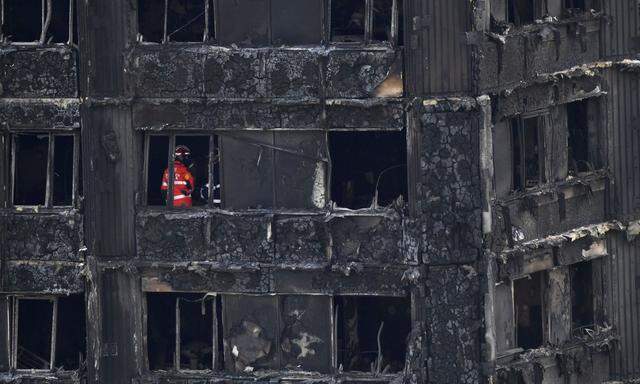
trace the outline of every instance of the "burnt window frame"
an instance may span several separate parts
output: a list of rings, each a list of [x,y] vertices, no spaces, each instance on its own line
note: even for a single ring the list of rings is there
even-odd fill
[[[364,45],[379,44],[388,41],[393,47],[397,47],[399,42],[399,32],[400,30],[399,23],[403,21],[399,19],[399,2],[404,0],[392,0],[391,9],[391,38],[388,40],[374,40],[373,35],[374,21],[373,12],[375,0],[362,0],[365,2],[364,9],[364,32],[362,41],[346,42],[334,41],[332,32],[333,28],[332,11],[334,1],[350,1],[348,0],[327,0],[326,18],[327,24],[325,32],[327,41],[332,45],[359,46]]]
[[[164,0],[164,6],[162,24],[163,35],[161,41],[157,42],[144,40],[144,36],[141,32],[139,23],[138,22],[138,17],[140,10],[140,3],[146,0],[137,0],[136,5],[136,23],[137,35],[136,39],[139,43],[146,44],[178,44],[176,45],[184,44],[188,45],[193,44],[201,44],[216,41],[216,32],[215,25],[217,24],[215,8],[215,0],[191,0],[194,1],[203,1],[205,10],[203,15],[205,19],[203,33],[202,41],[171,41],[170,38],[171,34],[168,34],[168,26],[169,22],[168,18],[169,10],[169,2],[172,0]],[[192,19],[192,20],[179,29],[171,33],[175,33],[179,30],[189,25],[197,19]],[[211,18],[211,12],[214,11],[214,19]],[[214,22],[212,27],[210,21]]]
[[[41,0],[42,4],[41,21],[41,30],[39,39],[35,41],[8,41],[6,37],[2,34],[5,16],[6,2],[12,0],[0,0],[0,44],[23,45],[35,45],[37,46],[50,45],[46,40],[48,31],[50,26],[50,22],[53,16],[53,3],[57,0]],[[67,41],[66,43],[50,43],[53,45],[67,45],[71,46],[75,45],[75,29],[78,25],[75,21],[76,9],[75,0],[69,0],[68,20]]]
[[[331,13],[333,0],[321,0],[322,14],[318,16],[322,19],[321,41],[314,45],[322,45],[351,46],[359,47],[389,43],[394,48],[399,46],[400,23],[405,22],[400,17],[400,3],[405,0],[392,0],[390,30],[391,38],[387,40],[377,40],[373,39],[374,22],[373,18],[374,0],[365,0],[365,22],[363,40],[358,42],[345,42],[333,41]],[[163,36],[161,42],[145,41],[137,23],[137,42],[144,44],[210,44],[222,46],[228,46],[233,44],[220,44],[220,34],[219,29],[220,23],[219,0],[199,0],[205,2],[205,23],[202,41],[185,42],[179,41],[171,41],[168,37],[168,5],[170,0],[164,0],[164,15],[162,23]],[[269,9],[268,22],[268,42],[265,46],[274,47],[274,42],[270,2],[268,2]],[[299,44],[283,44],[283,46],[299,46]],[[139,13],[139,5],[136,9]],[[145,0],[138,0],[138,3]],[[213,11],[213,17],[210,16]]]
[[[579,337],[581,332],[590,327],[595,328],[598,323],[596,314],[597,300],[596,298],[594,272],[600,266],[592,259],[584,261],[569,265],[569,287],[571,299],[570,301],[571,305],[570,311],[571,315],[571,337],[574,338]],[[578,273],[579,268],[587,266],[590,273],[590,278],[589,283],[591,303],[590,304],[590,314],[592,322],[591,324],[581,325],[576,328],[574,318],[574,306],[575,290],[574,281],[575,277]]]
[[[333,25],[332,14],[332,9],[333,1],[350,1],[348,0],[326,0],[327,4],[325,11],[326,15],[325,17],[326,21],[325,38],[331,45],[342,46],[363,46],[383,44],[388,41],[394,48],[399,46],[399,23],[404,21],[400,20],[399,9],[399,2],[404,0],[392,0],[391,17],[390,28],[391,26],[391,38],[388,40],[377,40],[373,39],[374,17],[374,4],[376,0],[365,0],[365,20],[363,40],[354,42],[342,42],[333,40],[332,25]]]
[[[547,183],[548,176],[547,175],[546,159],[547,155],[545,138],[549,123],[550,112],[547,110],[542,110],[516,116],[508,120],[510,132],[511,170],[512,174],[511,193],[521,193],[533,190]],[[538,182],[533,186],[527,187],[526,164],[525,138],[524,131],[525,129],[524,120],[537,119],[538,121],[537,133],[538,147]],[[520,150],[519,157],[519,165],[521,177],[520,185],[517,185],[515,176],[516,170],[515,142],[514,133],[515,128],[519,133],[519,146]]]
[[[342,370],[341,367],[343,368],[338,359],[338,328],[340,323],[338,319],[339,313],[337,298],[342,297],[352,298],[354,297],[358,298],[364,297],[369,298],[390,299],[404,299],[408,301],[410,314],[410,328],[407,337],[411,334],[416,317],[415,310],[416,310],[415,299],[413,293],[405,295],[391,295],[369,294],[336,294],[331,296],[331,307],[332,313],[331,317],[332,335],[332,367],[335,373],[339,373],[346,372],[354,374],[373,375],[377,377],[388,375],[392,376],[400,373],[402,371],[387,373],[381,371],[375,372],[369,372],[354,370]],[[406,364],[408,356],[405,348],[405,355],[404,359],[406,368]],[[383,327],[379,328],[379,331],[384,328]],[[380,349],[378,352],[381,353]]]
[[[549,278],[547,269],[546,270],[538,271],[522,276],[520,276],[511,280],[513,302],[515,346],[524,350],[528,350],[540,348],[548,342],[549,336],[547,326],[548,328],[548,322],[547,317],[549,312],[547,296],[548,294],[548,284]],[[540,328],[541,336],[540,345],[527,349],[520,346],[520,341],[518,335],[518,318],[519,318],[516,299],[516,292],[515,287],[516,281],[526,279],[533,279],[536,274],[539,276],[540,292],[539,290],[541,309],[540,317],[541,323],[541,330]]]
[[[221,336],[218,332],[219,328],[217,308],[221,299],[220,294],[211,292],[196,291],[192,292],[180,291],[169,291],[163,292],[149,291],[145,291],[143,295],[143,303],[144,307],[143,316],[143,331],[145,343],[144,354],[145,358],[144,361],[145,367],[148,372],[163,372],[186,373],[208,373],[221,371],[218,353],[218,344]],[[208,298],[213,297],[209,303],[212,307],[212,369],[199,370],[187,369],[182,369],[180,356],[181,346],[181,321],[180,294],[201,294],[202,298],[198,301],[206,301]],[[170,295],[174,297],[175,301],[175,310],[173,313],[175,325],[175,347],[173,359],[173,365],[170,370],[158,369],[151,371],[148,350],[149,350],[148,329],[149,308],[148,303],[148,294],[165,295]]]
[[[411,182],[410,167],[410,161],[409,157],[411,152],[410,145],[410,129],[406,125],[399,129],[370,129],[365,128],[357,129],[332,129],[326,132],[326,149],[328,160],[326,178],[326,202],[338,209],[348,211],[365,211],[374,212],[379,210],[383,210],[393,204],[393,202],[386,206],[380,206],[380,200],[378,187],[384,173],[393,169],[400,168],[404,168],[406,186],[405,184],[406,195],[400,195],[396,196],[395,200],[402,196],[404,203],[408,205],[413,204],[410,197],[410,186]],[[371,201],[371,207],[355,208],[344,207],[338,204],[335,200],[332,192],[335,163],[333,153],[331,150],[331,144],[330,135],[338,133],[350,133],[355,135],[362,134],[391,133],[403,133],[405,146],[405,162],[402,164],[398,164],[385,168],[377,175],[376,184]]]
[[[547,12],[547,4],[546,0],[533,0],[532,9],[532,20],[524,22],[520,21],[515,21],[511,22],[510,20],[512,16],[510,11],[511,3],[518,0],[505,0],[505,21],[517,27],[523,27],[523,26],[535,24],[535,21],[541,19]],[[529,0],[522,0],[525,1],[531,1]],[[560,1],[564,0],[557,0]]]
[[[60,370],[56,366],[56,350],[59,326],[58,322],[59,314],[59,301],[63,296],[51,295],[44,295],[22,294],[9,293],[3,296],[0,300],[4,300],[4,304],[6,308],[4,315],[7,326],[6,341],[8,356],[9,369],[21,373],[47,373],[60,371],[63,372],[74,372],[82,368],[80,366],[76,369],[66,369]],[[48,301],[52,303],[50,339],[50,349],[49,368],[43,369],[35,369],[17,368],[17,351],[19,331],[19,303],[26,300],[33,301]],[[84,305],[85,296],[84,292],[78,292],[74,293],[81,296]],[[87,357],[87,345],[85,341],[85,350],[81,352]],[[85,338],[86,336],[86,327],[85,329]]]
[[[25,130],[17,130],[9,132],[10,142],[9,189],[8,199],[9,206],[17,208],[44,208],[50,210],[60,209],[79,208],[81,198],[80,194],[81,160],[81,142],[80,133],[76,130],[69,131]],[[15,204],[16,158],[16,138],[21,135],[48,135],[47,167],[44,205]],[[53,205],[54,191],[54,176],[55,140],[55,136],[69,136],[73,137],[72,200],[70,205]]]
[[[330,354],[327,358],[328,372],[312,371],[324,375],[342,374],[338,361],[337,329],[338,313],[336,301],[336,297],[362,297],[407,299],[409,307],[411,327],[408,336],[410,335],[417,317],[416,311],[418,310],[415,294],[411,291],[404,294],[349,293],[341,294],[322,294],[289,292],[267,293],[236,293],[216,291],[188,291],[158,290],[151,286],[145,288],[143,280],[143,303],[142,320],[144,347],[144,366],[147,373],[157,373],[161,372],[174,373],[220,373],[225,375],[233,374],[233,370],[228,367],[229,362],[226,361],[227,345],[223,346],[221,360],[216,348],[221,341],[226,343],[227,333],[231,330],[227,329],[228,320],[225,305],[225,298],[233,296],[239,296],[271,298],[274,311],[277,315],[276,331],[278,339],[274,341],[274,347],[278,350],[278,354],[282,353],[279,341],[280,334],[285,324],[280,315],[285,297],[301,296],[306,297],[320,297],[328,300],[327,324],[330,337],[329,344]],[[199,370],[179,369],[179,359],[173,358],[174,365],[172,370],[150,370],[148,351],[149,347],[148,332],[148,326],[149,316],[147,299],[149,294],[186,294],[203,294],[203,301],[208,297],[215,297],[212,301],[213,309],[212,325],[213,329],[213,361],[212,370]],[[395,377],[400,372],[386,373],[376,373],[356,371],[348,371],[368,377]],[[180,341],[179,337],[180,317],[178,300],[176,300],[176,323],[176,351],[179,351]],[[279,359],[281,366],[275,371],[296,373],[296,370],[287,369]],[[405,355],[405,366],[409,356]],[[260,368],[253,372],[260,372]]]
[[[32,371],[49,372],[54,369],[55,356],[55,352],[57,321],[57,312],[58,302],[57,297],[51,296],[7,296],[5,300],[8,300],[7,312],[9,328],[8,338],[10,369],[18,371]],[[50,333],[50,348],[49,369],[17,369],[17,359],[18,355],[17,351],[19,332],[19,304],[21,300],[33,300],[48,301],[52,303],[52,311],[51,315],[52,323]]]
[[[567,122],[566,127],[567,151],[566,149],[567,171],[567,175],[582,177],[582,176],[595,173],[604,168],[604,160],[603,147],[606,146],[606,138],[604,135],[602,116],[604,99],[601,97],[592,97],[565,103],[560,107],[565,108]],[[576,159],[570,155],[571,145],[571,131],[569,121],[569,114],[570,106],[578,103],[582,103],[586,111],[585,126],[577,128],[585,131],[587,148],[587,165],[592,166],[589,170],[580,172],[579,169],[572,169],[571,165],[571,161]]]
[[[216,133],[196,131],[167,131],[160,133],[145,133],[143,139],[143,189],[141,205],[144,207],[156,208],[156,209],[164,207],[168,209],[180,210],[184,210],[220,208],[224,206],[224,186],[222,185],[223,173],[220,135]],[[187,208],[175,207],[172,199],[167,198],[164,205],[150,205],[148,202],[148,189],[150,142],[152,136],[168,137],[169,141],[167,157],[167,165],[169,185],[166,192],[167,196],[173,196],[174,185],[175,179],[174,174],[175,168],[169,165],[174,164],[175,156],[176,136],[205,136],[209,137],[208,176],[207,184],[211,185],[212,181],[215,180],[215,159],[218,159],[218,182],[220,185],[220,202],[215,203],[213,188],[210,189],[207,198],[207,203],[201,206],[194,206]]]

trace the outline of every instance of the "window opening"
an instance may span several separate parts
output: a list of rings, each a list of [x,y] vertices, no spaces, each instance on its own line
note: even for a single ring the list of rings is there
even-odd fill
[[[536,348],[542,345],[543,341],[543,285],[544,283],[543,272],[537,272],[527,277],[519,279],[513,281],[514,293],[514,301],[516,320],[516,328],[517,346],[526,349]]]
[[[86,345],[85,307],[83,294],[77,294],[64,297],[9,297],[10,345],[10,363],[12,368],[17,369],[42,370],[76,370],[83,364]]]
[[[564,0],[565,5],[565,9],[569,10],[570,12],[573,11],[585,11],[586,9],[586,4],[585,0]]]
[[[395,0],[395,4],[397,11],[391,13],[393,17],[392,22],[394,21],[397,26],[397,36],[396,40],[398,46],[404,46],[404,15],[403,0]],[[394,29],[393,24],[392,26],[392,32]]]
[[[138,31],[142,41],[161,43],[170,41],[181,42],[200,42],[209,40],[211,27],[213,23],[213,8],[210,0],[138,0]]]
[[[167,12],[167,38],[169,41],[192,42],[203,41],[206,21],[205,8],[205,1],[181,0],[170,0]]]
[[[46,43],[66,43],[70,40],[70,12],[72,12],[71,7],[70,0],[52,0],[52,14],[51,19],[45,40]],[[72,29],[71,33],[73,33]]]
[[[2,31],[0,40],[8,42],[17,42],[46,44],[53,43],[73,43],[77,27],[73,21],[74,13],[74,0],[0,0],[3,9],[1,21]]]
[[[162,43],[163,42],[164,36],[164,24],[165,4],[165,0],[140,0],[138,3],[138,29],[143,41]]]
[[[513,119],[511,124],[512,128],[513,172],[514,190],[522,190],[533,187],[543,183],[544,177],[544,169],[543,134],[542,124],[544,117],[539,116],[530,118],[519,118]]]
[[[202,293],[147,293],[147,325],[149,368],[153,370],[211,370],[215,366],[214,361],[220,354],[221,345],[218,341],[217,334],[218,326],[217,322],[219,309],[216,303],[216,297]]]
[[[55,140],[54,165],[54,172],[53,177],[54,181],[53,190],[53,205],[72,205],[73,187],[74,140],[74,136],[54,136]]]
[[[164,170],[167,169],[168,160],[167,155],[169,152],[169,136],[147,136],[147,154],[148,152],[147,159],[148,168],[147,177],[147,204],[153,206],[158,206],[165,205],[166,201],[161,190]]]
[[[338,366],[345,371],[357,371],[377,373],[389,373],[398,372],[404,369],[407,338],[411,329],[411,306],[409,298],[361,296],[340,296],[335,298],[337,333],[336,337],[337,343]]]
[[[43,0],[3,0],[5,11],[3,22],[3,35],[5,39],[14,42],[34,42],[39,41],[41,32],[43,15]]]
[[[17,134],[13,136],[12,164],[13,170],[13,205],[42,206],[72,206],[78,193],[79,175],[79,166],[73,166],[79,163],[79,137],[75,135],[61,135],[49,133],[42,134]]]
[[[52,330],[54,326],[54,301],[49,299],[18,299],[14,301],[14,322],[15,326],[14,335],[14,366],[18,369],[51,369],[52,338]]]
[[[147,293],[147,337],[149,366],[150,370],[170,370],[174,368],[175,364],[174,358],[176,351],[176,319],[175,315],[176,307],[176,299],[174,294],[159,294]]]
[[[392,31],[393,9],[395,1],[393,0],[374,0],[373,7],[373,27],[372,36],[374,40],[383,41],[393,41],[395,36],[396,32]]]
[[[157,136],[153,135],[147,137],[147,168],[147,205],[166,205],[181,208],[188,208],[193,206],[220,205],[220,195],[218,139],[216,135],[183,135]],[[172,167],[168,167],[169,162],[175,165]],[[173,199],[167,198],[173,195]]]
[[[217,346],[214,340],[213,317],[214,307],[211,300],[202,300],[202,294],[185,294],[178,298],[180,311],[180,349],[181,369],[198,370],[212,369],[213,357],[213,349]]]
[[[522,25],[532,23],[535,19],[535,11],[534,7],[536,2],[531,0],[508,0],[508,21],[516,25]]]
[[[331,0],[331,40],[337,42],[363,42],[365,39],[365,33],[366,13],[365,0]]]
[[[593,328],[594,319],[593,273],[592,262],[582,262],[571,266],[571,292],[572,314],[572,326],[574,333],[583,333],[585,328]]]
[[[331,191],[332,200],[340,207],[356,209],[389,205],[400,196],[407,196],[406,155],[406,137],[404,130],[389,132],[357,131],[353,132],[330,132],[329,137],[330,150],[332,162]]]
[[[567,104],[568,151],[568,166],[570,174],[575,175],[581,172],[593,171],[594,167],[589,158],[589,152],[588,101],[581,101]]]
[[[219,39],[223,44],[236,44],[240,46],[255,46],[266,45],[270,43],[270,16],[269,1],[265,0],[216,0],[216,12],[218,23],[216,26],[216,32]]]
[[[271,19],[272,43],[275,45],[289,45],[320,44],[322,41],[322,18],[323,2],[320,0],[271,0]]]
[[[47,185],[47,170],[49,143],[49,134],[41,134],[37,135],[33,134],[26,135],[15,135],[14,140],[14,205],[45,205]]]
[[[86,343],[86,320],[84,294],[77,294],[58,298],[55,358],[55,365],[56,369],[69,370],[76,370],[83,365],[85,359]]]

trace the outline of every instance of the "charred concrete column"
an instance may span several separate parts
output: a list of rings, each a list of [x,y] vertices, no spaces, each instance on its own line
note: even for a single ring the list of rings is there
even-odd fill
[[[92,273],[88,307],[95,309],[88,312],[88,338],[90,342],[89,383],[126,383],[139,374],[139,366],[135,351],[136,325],[139,320],[139,292],[134,275],[117,268],[106,270],[102,267],[107,261],[132,259],[135,254],[134,221],[136,174],[133,131],[131,127],[131,110],[126,83],[124,59],[128,43],[133,41],[136,29],[131,27],[135,20],[131,2],[123,0],[109,1],[90,0],[79,2],[80,81],[82,104],[81,116],[82,125],[83,173],[86,218],[85,223],[86,241]]]
[[[424,100],[420,106],[421,154],[421,183],[418,203],[423,232],[422,262],[427,265],[426,289],[427,359],[428,383],[482,383],[482,374],[480,370],[480,346],[482,319],[481,271],[478,261],[482,243],[481,232],[482,213],[479,148],[479,127],[482,122],[482,114],[475,98],[451,100]]]

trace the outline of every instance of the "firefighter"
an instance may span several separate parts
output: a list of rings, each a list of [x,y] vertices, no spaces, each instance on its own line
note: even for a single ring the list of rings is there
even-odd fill
[[[192,207],[192,199],[191,195],[194,190],[195,184],[195,180],[189,169],[191,152],[189,148],[183,145],[179,145],[175,148],[174,171],[173,206],[176,207]],[[165,199],[168,199],[167,193],[168,187],[169,169],[165,169],[162,180],[161,190]]]

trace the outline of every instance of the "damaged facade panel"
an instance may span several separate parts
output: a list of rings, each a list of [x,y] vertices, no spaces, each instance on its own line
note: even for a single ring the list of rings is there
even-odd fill
[[[478,90],[483,91],[492,91],[517,86],[519,81],[534,81],[538,76],[568,69],[577,65],[597,61],[599,54],[599,33],[601,24],[599,18],[587,17],[587,19],[553,25],[541,24],[526,30],[507,30],[504,34],[492,33],[482,37],[478,45],[478,54],[482,56],[483,64],[478,67]]]
[[[2,80],[0,88],[0,98],[73,98],[78,96],[78,89],[77,80],[78,72],[77,65],[78,55],[75,49],[67,46],[43,48],[36,48],[29,46],[2,46],[0,50],[0,73],[2,73]]]
[[[28,214],[8,215],[4,218],[7,240],[4,244],[4,248],[7,254],[7,260],[38,260],[83,262],[84,258],[80,250],[83,243],[83,227],[82,216],[75,212],[71,211],[67,214]]]
[[[328,98],[366,98],[375,96],[376,88],[386,79],[395,76],[402,81],[402,58],[395,50],[387,48],[353,50],[334,49],[301,50],[292,48],[274,49],[239,49],[215,47],[169,48],[139,46],[132,52],[128,63],[132,79],[136,85],[136,95],[149,98],[178,96],[187,97],[205,96],[213,98],[318,98],[321,93]],[[398,96],[402,96],[401,85],[400,90]]]
[[[478,112],[471,109],[470,111],[451,109],[440,111],[434,106],[425,102],[424,111],[420,117],[421,142],[419,208],[422,215],[422,247],[423,262],[427,264],[439,264],[453,261],[470,263],[477,259],[479,245],[482,241],[480,231],[481,225],[480,178],[478,166],[479,158]]]
[[[471,89],[471,57],[466,35],[470,30],[470,16],[473,12],[473,5],[465,1],[447,1],[439,0],[429,2],[423,5],[420,14],[416,15],[412,21],[414,30],[424,30],[420,40],[421,54],[426,62],[420,75],[423,82],[422,95],[457,95],[468,93]],[[446,46],[451,49],[441,49]]]
[[[242,215],[216,214],[197,214],[149,212],[138,216],[136,233],[139,259],[146,261],[201,261],[227,263],[251,262],[256,263],[303,265],[325,265],[331,261],[345,264],[354,262],[359,263],[387,265],[410,263],[405,257],[406,242],[412,237],[404,234],[403,222],[400,216],[344,216],[325,219],[319,216],[271,215],[248,214]],[[163,230],[168,226],[174,226],[176,230],[168,238]]]
[[[70,130],[80,128],[80,104],[78,100],[73,98],[53,99],[0,99],[0,116],[3,128],[26,130],[46,130],[50,129],[57,130]]]

